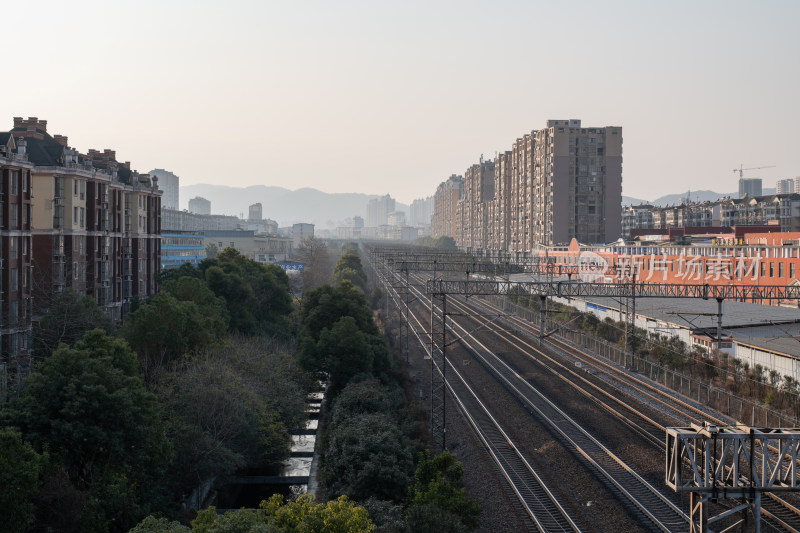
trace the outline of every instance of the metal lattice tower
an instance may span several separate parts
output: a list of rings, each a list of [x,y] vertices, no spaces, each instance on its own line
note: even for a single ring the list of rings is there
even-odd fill
[[[667,428],[665,482],[678,493],[690,493],[691,533],[711,533],[711,526],[724,520],[736,520],[736,525],[745,526],[746,530],[760,532],[762,494],[766,492],[787,492],[800,490],[800,469],[798,463],[800,452],[800,428],[753,428],[744,426],[724,427],[693,425],[687,428]],[[745,501],[714,516],[710,516],[710,504],[723,499],[736,499]]]

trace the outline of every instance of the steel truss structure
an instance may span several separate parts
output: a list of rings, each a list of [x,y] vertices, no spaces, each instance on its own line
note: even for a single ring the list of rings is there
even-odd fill
[[[753,428],[744,426],[731,427],[701,426],[693,425],[688,428],[667,428],[665,478],[667,485],[677,492],[690,492],[691,532],[704,533],[714,531],[708,527],[723,519],[743,513],[739,523],[746,523],[752,519],[753,530],[760,531],[761,495],[766,492],[797,491],[800,486],[800,470],[798,466],[800,451],[800,429]],[[745,503],[709,518],[709,503],[726,498],[744,499]]]
[[[505,295],[512,286],[520,287],[530,294],[570,298],[591,297],[614,297],[618,298],[635,297],[686,298],[715,299],[743,301],[750,300],[800,299],[800,285],[778,286],[754,285],[670,284],[656,283],[592,283],[572,281],[549,281],[515,282],[488,280],[429,280],[426,285],[426,291],[431,294],[486,295]]]

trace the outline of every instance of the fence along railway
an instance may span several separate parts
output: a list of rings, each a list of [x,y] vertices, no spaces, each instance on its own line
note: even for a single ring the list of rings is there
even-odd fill
[[[418,250],[372,248],[370,252],[371,263],[402,316],[401,328],[405,325],[407,351],[411,301],[430,299],[430,328],[417,319],[418,329],[413,333],[429,352],[438,378],[431,374],[431,430],[444,432],[444,403],[447,386],[446,376],[447,316],[448,295],[468,298],[481,295],[502,296],[512,285],[523,285],[526,292],[546,298],[550,296],[614,296],[628,298],[655,296],[661,297],[737,299],[799,298],[800,287],[703,285],[678,285],[623,283],[582,283],[571,279],[575,271],[566,272],[571,278],[566,281],[553,279],[554,275],[561,274],[547,258],[538,258],[523,265],[499,264],[453,252],[443,253]],[[714,462],[695,462],[692,480],[703,479],[704,467],[728,474],[711,476],[718,485],[708,496],[700,489],[689,490],[686,484],[667,483],[674,489],[693,493],[690,509],[691,521],[685,524],[693,531],[711,531],[708,526],[729,518],[749,506],[756,521],[750,521],[754,531],[760,531],[761,492],[752,490],[756,479],[764,479],[763,470],[756,472],[754,461],[742,468],[738,461],[721,467],[725,460],[724,454]],[[787,531],[798,531],[798,510],[765,490],[776,487],[775,480],[780,480],[785,490],[796,490],[798,474],[796,470],[798,447],[793,430],[780,430],[785,437],[783,445],[755,444],[750,449],[766,449],[761,465],[772,465],[771,485],[763,490],[784,512],[775,521]],[[677,465],[692,464],[690,458],[698,444],[688,436],[701,434],[708,425],[694,425],[688,428],[672,428],[685,436],[680,454],[667,445],[666,453],[678,456]],[[708,517],[710,503],[727,494],[746,499],[745,504],[726,509],[717,516]],[[530,272],[548,277],[546,280],[515,284],[509,283],[507,275],[516,271]],[[428,271],[424,292],[418,291],[412,296],[409,271]],[[673,523],[658,526],[663,531],[686,530]],[[484,273],[483,279],[469,279],[472,273]],[[470,334],[464,329],[461,340],[463,345]],[[434,406],[435,396],[441,396],[441,407]],[[748,483],[750,492],[735,491]],[[706,420],[715,420],[707,413],[701,413]],[[723,481],[732,485],[726,488],[719,485]],[[441,420],[436,418],[435,410],[440,411]],[[434,384],[437,379],[441,380],[441,386]],[[471,311],[474,315],[489,314]],[[502,314],[497,312],[494,321]],[[783,468],[774,466],[785,463]]]

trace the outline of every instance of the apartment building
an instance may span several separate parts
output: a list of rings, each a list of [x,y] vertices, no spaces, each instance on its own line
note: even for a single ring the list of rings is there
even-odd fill
[[[179,177],[172,172],[162,169],[153,169],[147,174],[158,179],[159,189],[163,192],[162,201],[162,207],[168,209],[172,209],[176,210],[180,209],[179,196]]]
[[[456,208],[458,203],[462,196],[464,184],[464,177],[453,174],[447,180],[439,185],[434,196],[434,209],[431,224],[431,237],[436,238],[447,236],[455,238],[456,234]]]
[[[484,161],[482,156],[480,162],[468,168],[464,175],[463,186],[463,195],[456,205],[456,232],[454,236],[457,246],[478,250],[488,248],[489,212],[489,202],[494,199],[494,174],[495,164],[493,160]]]
[[[608,242],[618,239],[621,233],[622,149],[622,129],[618,127],[584,128],[579,119],[564,120],[548,120],[545,128],[535,132],[534,161],[531,169],[525,171],[532,173],[531,191],[532,239],[535,245],[567,244],[573,237],[580,242],[593,243]]]
[[[787,232],[800,231],[800,194],[788,194],[747,197],[740,199],[727,198],[715,204],[714,217],[723,226],[764,224],[773,223],[779,224],[782,231]]]
[[[495,251],[504,251],[509,249],[511,223],[511,181],[513,173],[512,152],[507,151],[497,155],[494,167],[494,197],[488,203],[488,224],[487,249]]]
[[[18,143],[10,132],[0,132],[0,177],[2,181],[0,188],[0,355],[0,399],[6,396],[9,383],[18,383],[19,376],[26,374],[31,363],[32,305],[32,285],[31,176],[33,165],[28,159],[26,151],[27,143],[21,138]]]
[[[376,227],[388,224],[388,215],[396,211],[396,201],[388,194],[381,197],[369,200],[367,206],[366,227]]]
[[[649,204],[640,204],[636,206],[626,206],[623,208],[621,224],[621,232],[624,237],[628,237],[633,229],[653,228],[654,218],[653,214],[654,210],[653,206]]]
[[[762,180],[759,178],[739,178],[739,198],[742,199],[748,196],[753,197],[762,196]]]
[[[463,181],[464,201],[457,214],[451,207],[453,185],[449,180],[439,186],[435,197],[432,236],[459,234],[460,245],[476,248],[503,249],[513,252],[529,252],[540,246],[564,245],[574,238],[581,242],[598,243],[617,240],[621,236],[622,144],[622,128],[614,126],[585,128],[578,119],[548,120],[544,129],[531,131],[514,142],[510,151],[503,153],[492,167],[494,174],[493,197],[486,197],[489,185],[481,180],[483,198],[478,202],[467,181]]]
[[[160,194],[156,180],[131,170],[129,163],[118,162],[114,150],[91,150],[85,155],[68,146],[68,138],[60,135],[51,136],[47,131],[47,121],[31,117],[26,120],[16,116],[11,134],[16,140],[18,154],[21,146],[31,165],[29,190],[34,191],[30,211],[32,280],[35,306],[33,313],[45,313],[54,295],[68,287],[93,298],[111,319],[121,320],[132,297],[145,297],[157,292],[157,282],[160,269]]]
[[[431,222],[433,210],[433,196],[422,199],[415,199],[410,206],[410,223],[412,226],[423,227],[427,227],[431,225]]]

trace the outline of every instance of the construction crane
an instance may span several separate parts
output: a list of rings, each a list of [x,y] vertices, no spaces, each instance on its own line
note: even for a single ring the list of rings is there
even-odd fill
[[[758,167],[745,168],[741,168],[744,166],[742,165],[741,164],[739,169],[733,169],[734,174],[735,173],[739,173],[740,180],[742,177],[743,179],[743,173],[744,171],[761,169],[771,168],[775,168],[775,165]]]

